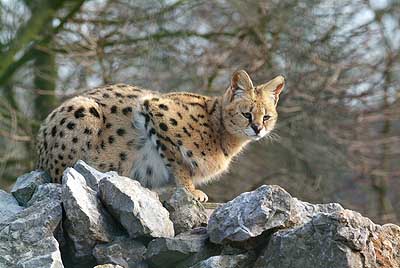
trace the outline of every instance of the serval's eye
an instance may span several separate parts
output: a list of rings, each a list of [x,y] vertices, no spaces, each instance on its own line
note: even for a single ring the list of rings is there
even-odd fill
[[[263,117],[263,121],[266,121],[270,119],[272,117],[270,115],[266,115]]]
[[[252,114],[248,112],[244,113],[242,113],[243,116],[249,120],[253,119],[252,118]]]

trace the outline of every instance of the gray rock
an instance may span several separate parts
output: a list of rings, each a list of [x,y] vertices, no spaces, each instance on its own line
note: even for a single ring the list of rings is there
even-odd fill
[[[96,259],[97,263],[108,263],[112,264],[119,265],[125,268],[129,268],[146,267],[146,264],[144,262],[144,258],[146,251],[146,247],[142,244],[129,238],[119,238],[111,243],[103,244],[97,244],[93,250],[93,255]]]
[[[327,268],[342,267],[356,268],[371,267],[399,267],[400,261],[399,249],[400,239],[400,227],[392,225],[383,227],[376,225],[367,218],[362,217],[359,213],[348,210],[343,210],[329,214],[318,214],[312,218],[312,220],[304,225],[293,229],[279,231],[273,234],[269,243],[257,261],[254,267],[278,268],[298,268],[307,267],[312,268],[323,267]]]
[[[173,238],[158,238],[153,240],[149,243],[148,248],[146,255],[146,259],[153,265],[157,267],[176,267],[175,264],[184,260],[199,252],[203,251],[206,247],[208,236],[207,234],[195,234],[183,233]]]
[[[32,196],[36,190],[39,185],[46,183],[50,183],[51,179],[47,172],[39,170],[36,170],[18,177],[16,182],[11,191],[13,195],[17,200],[20,205],[25,206]]]
[[[344,209],[338,204],[333,203],[329,204],[310,204],[291,197],[285,190],[278,186],[268,186],[264,185],[251,192],[243,193],[231,201],[215,209],[209,220],[208,226],[208,230],[210,234],[210,240],[215,243],[222,243],[228,241],[245,241],[251,238],[256,237],[268,230],[286,228],[304,224],[311,220],[313,216],[319,213],[333,213]]]
[[[250,254],[240,254],[238,255],[225,255],[213,256],[205,260],[200,262],[195,265],[190,267],[191,268],[244,268],[251,267],[252,262],[254,261],[254,257],[249,255]]]
[[[53,236],[53,232],[61,221],[62,213],[62,209],[59,202],[50,200],[47,200],[37,203],[21,211],[0,224],[0,267],[44,267],[59,268],[63,267],[61,257],[57,240]]]
[[[101,179],[105,176],[105,173],[103,173],[95,169],[87,164],[83,161],[79,159],[74,166],[74,169],[80,173],[85,179],[87,183],[88,186],[97,192],[98,190],[98,184]]]
[[[119,234],[118,225],[112,218],[102,205],[100,201],[97,197],[96,192],[89,187],[82,175],[72,168],[69,168],[64,171],[62,198],[66,217],[64,225],[69,238],[73,241],[76,257],[91,255],[93,247],[99,242],[111,242],[114,235]]]
[[[195,227],[206,226],[208,221],[208,217],[205,209],[203,205],[199,201],[195,199],[193,195],[183,187],[178,187],[180,188],[175,189],[173,193],[169,199],[164,204],[170,214],[170,218],[174,225],[175,234],[177,234],[188,231]]]
[[[155,237],[173,237],[174,233],[173,224],[169,218],[169,213],[162,205],[159,200],[157,194],[141,186],[139,182],[126,177],[122,177],[115,174],[109,174],[100,181],[99,186],[100,197],[102,201],[108,209],[129,233],[130,237],[146,236]]]
[[[27,206],[30,206],[37,202],[50,199],[51,200],[61,202],[62,190],[62,186],[61,184],[51,183],[45,183],[47,184],[39,185],[37,188],[31,199],[27,202]]]
[[[208,230],[211,242],[216,243],[221,243],[227,240],[232,241],[244,241],[250,238],[255,237],[267,230],[284,227],[290,218],[291,196],[279,186],[262,186],[254,191],[243,193],[231,201],[217,208],[211,216],[208,225]]]
[[[0,189],[0,223],[3,222],[12,216],[23,210],[23,207],[19,206],[19,205],[16,199],[10,194]]]
[[[336,203],[318,204],[311,204],[307,202],[301,201],[296,198],[292,198],[291,207],[291,213],[290,222],[288,225],[294,226],[294,225],[298,226],[306,223],[310,221],[313,217],[319,213],[326,213],[328,214],[344,210],[344,209],[341,205]]]

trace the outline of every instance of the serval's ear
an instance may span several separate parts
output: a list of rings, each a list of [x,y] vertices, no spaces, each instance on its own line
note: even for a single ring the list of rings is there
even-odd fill
[[[238,70],[240,71],[237,71],[232,75],[230,88],[228,90],[230,94],[230,99],[231,101],[237,98],[241,98],[247,95],[252,95],[254,91],[254,87],[250,77],[247,73],[247,72],[243,70]]]
[[[274,101],[274,102],[276,106],[279,100],[279,96],[281,92],[284,88],[285,84],[285,78],[281,75],[278,76],[268,82],[264,84],[259,86],[259,87],[261,90],[270,94]]]

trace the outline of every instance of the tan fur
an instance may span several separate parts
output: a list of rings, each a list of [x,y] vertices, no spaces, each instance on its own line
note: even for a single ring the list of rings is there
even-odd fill
[[[39,162],[38,167],[48,171],[56,183],[60,182],[63,170],[81,159],[102,171],[114,170],[125,176],[138,180],[146,186],[153,187],[160,186],[172,180],[188,189],[201,201],[206,201],[207,197],[202,191],[195,189],[195,185],[206,182],[227,170],[232,159],[249,141],[260,139],[274,129],[277,118],[276,105],[284,83],[283,77],[279,76],[265,84],[254,87],[250,78],[245,71],[238,71],[232,76],[231,85],[222,97],[209,97],[185,92],[164,94],[135,87],[121,84],[94,89],[80,96],[68,100],[50,114],[40,128],[38,139]],[[260,131],[257,136],[256,129]],[[269,116],[266,121],[264,116]]]

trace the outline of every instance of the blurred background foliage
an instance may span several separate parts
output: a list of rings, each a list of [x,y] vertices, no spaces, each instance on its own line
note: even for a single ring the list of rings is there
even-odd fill
[[[347,208],[355,209],[379,222],[400,222],[400,0],[285,0],[247,1],[235,0],[196,1],[174,0],[0,0],[0,187],[8,189],[17,176],[34,168],[36,159],[35,138],[39,124],[51,110],[64,100],[86,89],[101,85],[120,82],[133,84],[161,91],[190,91],[212,95],[222,94],[229,84],[229,78],[233,71],[243,68],[247,70],[256,83],[266,82],[279,73],[287,76],[287,85],[279,104],[280,120],[272,139],[254,143],[233,164],[231,170],[219,180],[203,187],[213,201],[227,201],[243,191],[251,190],[262,184],[279,184],[296,197],[312,202],[339,202]]]

